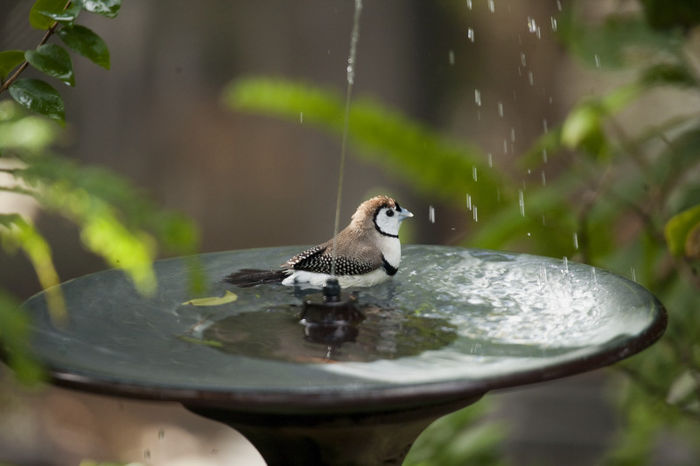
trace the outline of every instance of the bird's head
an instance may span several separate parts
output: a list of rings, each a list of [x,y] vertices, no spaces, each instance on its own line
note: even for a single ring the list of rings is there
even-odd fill
[[[352,217],[352,224],[363,229],[375,229],[383,235],[397,238],[401,222],[405,219],[414,216],[411,212],[406,209],[401,207],[395,200],[387,196],[380,195],[361,203]]]

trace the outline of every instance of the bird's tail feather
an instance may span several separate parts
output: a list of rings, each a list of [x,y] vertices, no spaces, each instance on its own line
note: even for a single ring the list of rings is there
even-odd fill
[[[225,277],[223,281],[242,287],[250,287],[261,284],[279,283],[287,276],[287,272],[283,270],[270,270],[248,269],[242,269]]]

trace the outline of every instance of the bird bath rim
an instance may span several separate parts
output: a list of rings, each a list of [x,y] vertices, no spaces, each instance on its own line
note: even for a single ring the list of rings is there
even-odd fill
[[[649,299],[653,314],[651,321],[641,332],[615,342],[599,345],[598,350],[571,359],[540,367],[488,377],[402,384],[388,383],[365,384],[360,381],[349,378],[347,382],[334,388],[321,385],[278,389],[243,388],[239,387],[218,388],[212,387],[198,388],[178,386],[166,383],[156,384],[130,383],[118,378],[72,369],[67,370],[48,361],[47,368],[52,382],[56,385],[95,393],[132,398],[180,402],[188,406],[217,407],[262,413],[282,413],[312,415],[329,413],[386,412],[453,403],[465,398],[477,398],[489,391],[551,380],[603,367],[639,352],[659,339],[665,330],[667,318],[665,310],[658,300],[637,284],[618,276],[613,276],[628,283],[634,290]],[[447,253],[456,251],[465,254],[495,254],[510,257],[538,258],[551,262],[549,258],[504,252],[434,246],[407,246],[403,267],[410,267],[412,253],[423,249]],[[289,248],[262,248],[250,250],[209,253],[198,256],[205,262],[228,255],[265,253]],[[156,269],[183,261],[183,257],[156,261]],[[75,282],[112,271],[104,271],[64,283],[63,286],[75,286]],[[25,306],[38,299],[40,293],[26,301]],[[396,279],[401,280],[400,273]]]

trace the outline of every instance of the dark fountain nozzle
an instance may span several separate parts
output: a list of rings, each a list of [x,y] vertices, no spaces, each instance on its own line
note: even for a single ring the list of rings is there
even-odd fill
[[[343,296],[338,280],[330,277],[323,288],[323,301],[313,300],[305,300],[300,318],[305,328],[305,335],[308,340],[332,346],[339,346],[343,343],[354,341],[358,333],[357,325],[366,317],[356,306],[357,299],[355,295],[349,295]]]

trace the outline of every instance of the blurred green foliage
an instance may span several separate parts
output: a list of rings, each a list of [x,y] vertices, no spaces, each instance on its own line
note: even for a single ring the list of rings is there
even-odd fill
[[[668,88],[697,98],[700,92],[700,45],[691,38],[697,34],[698,8],[694,2],[644,0],[638,11],[606,18],[601,24],[591,24],[581,19],[575,8],[564,10],[559,19],[559,38],[568,50],[585,64],[607,70],[625,70],[632,78],[612,91],[582,99],[558,127],[551,129],[515,161],[521,172],[489,167],[482,151],[429,129],[365,97],[351,104],[348,139],[364,159],[386,166],[417,188],[463,207],[466,195],[482,219],[464,245],[521,250],[558,257],[565,256],[631,276],[658,296],[671,313],[668,332],[658,344],[615,368],[628,376],[617,396],[624,424],[615,447],[606,459],[610,465],[648,464],[663,435],[672,434],[685,439],[700,464],[700,320],[697,316],[700,305],[700,112],[693,108],[678,108],[670,115],[659,115],[653,123],[631,124],[625,121],[625,112],[656,114],[643,100],[651,93]],[[224,102],[234,110],[277,116],[296,122],[302,114],[304,122],[337,134],[342,130],[342,104],[340,94],[305,84],[255,77],[233,81],[224,92]],[[475,421],[477,409],[473,407],[438,422],[423,435],[410,454],[406,464],[497,464],[501,459],[493,452],[503,434]],[[539,173],[548,159],[556,157],[562,168],[549,176],[547,183],[524,183],[522,172]]]
[[[54,152],[51,147],[60,139],[63,129],[50,118],[64,124],[63,103],[57,91],[41,79],[18,79],[26,66],[31,65],[47,75],[70,85],[75,84],[69,53],[60,46],[46,41],[55,33],[70,48],[101,66],[109,69],[109,53],[105,44],[96,34],[75,22],[81,12],[95,13],[114,18],[119,11],[121,0],[36,0],[29,15],[30,26],[47,31],[36,49],[24,51],[0,51],[0,95],[7,91],[12,99],[0,100],[0,186],[0,192],[32,197],[39,209],[70,219],[78,228],[84,247],[105,259],[109,266],[122,269],[141,293],[153,293],[157,285],[151,264],[159,251],[184,254],[195,252],[199,235],[193,223],[182,215],[160,209],[129,182],[101,168],[84,166]],[[35,225],[31,211],[0,213],[0,246],[8,253],[22,251],[34,268],[40,285],[45,289],[52,318],[57,325],[70,317],[59,288],[59,277],[54,266],[49,243]],[[40,380],[43,372],[31,358],[27,345],[28,321],[9,291],[0,289],[0,349],[20,379],[29,382]],[[199,277],[197,268],[191,270],[194,287]]]

